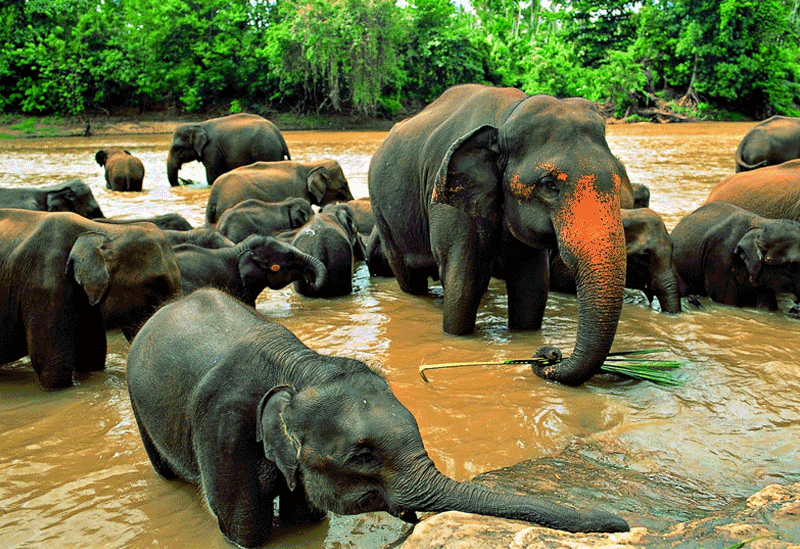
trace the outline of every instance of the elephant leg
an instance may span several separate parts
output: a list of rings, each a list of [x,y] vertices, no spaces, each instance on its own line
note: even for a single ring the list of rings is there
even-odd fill
[[[444,292],[443,315],[443,328],[444,332],[455,335],[465,335],[474,332],[478,308],[482,298],[488,287],[491,277],[491,272],[488,258],[478,250],[476,245],[470,242],[454,244],[444,253],[437,254],[440,264],[440,275]]]
[[[170,480],[174,480],[179,478],[172,468],[166,462],[157,449],[149,434],[143,426],[143,423],[140,419],[135,401],[131,398],[131,405],[139,430],[145,451],[156,473],[165,479]]]
[[[264,544],[271,534],[273,519],[273,499],[260,481],[258,459],[263,460],[263,450],[252,435],[252,439],[243,434],[249,432],[242,426],[242,420],[234,420],[225,433],[226,440],[219,440],[219,421],[227,419],[215,417],[207,420],[208,425],[201,426],[194,435],[194,446],[204,491],[210,508],[217,518],[220,529],[226,539],[241,547],[258,547]]]
[[[517,330],[537,330],[541,328],[549,291],[549,251],[545,249],[528,248],[520,244],[512,248],[517,248],[514,257],[505,262],[505,278],[508,300],[508,324],[510,329]]]

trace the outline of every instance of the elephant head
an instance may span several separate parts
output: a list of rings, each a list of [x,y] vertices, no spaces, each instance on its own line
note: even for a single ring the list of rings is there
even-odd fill
[[[733,251],[744,263],[747,270],[747,282],[754,287],[764,286],[777,291],[792,292],[799,298],[797,293],[800,288],[800,223],[792,220],[769,220],[763,219],[750,228],[739,241]]]
[[[101,232],[87,232],[79,236],[72,247],[66,265],[66,274],[82,286],[92,306],[100,306],[106,328],[120,327],[128,341],[132,340],[139,328],[164,301],[181,294],[181,279],[174,253],[167,239],[156,228],[128,227],[120,234],[108,234]]]
[[[296,197],[294,198],[289,198],[284,201],[284,205],[286,206],[289,223],[291,230],[302,226],[313,217],[314,213],[309,202],[303,198]]]
[[[439,204],[452,206],[468,214],[474,232],[481,242],[484,256],[491,257],[507,238],[498,238],[503,231],[526,246],[539,249],[557,246],[567,268],[576,281],[579,303],[578,330],[574,353],[562,362],[535,368],[537,375],[572,386],[581,384],[599,371],[613,342],[622,306],[626,267],[626,247],[620,211],[622,195],[632,207],[632,191],[624,167],[609,149],[605,139],[605,122],[591,103],[581,99],[559,100],[549,96],[530,96],[516,105],[500,126],[482,125],[454,142],[442,162],[432,191],[431,210]],[[516,304],[509,298],[509,318]]]
[[[324,206],[330,203],[337,202],[345,202],[354,199],[349,187],[348,182],[340,165],[336,160],[322,160],[315,165],[309,172],[307,176],[307,187],[312,203],[320,206]]]
[[[86,184],[79,180],[74,180],[63,184],[47,188],[46,191],[45,201],[46,211],[51,212],[73,212],[90,219],[101,218],[105,217],[91,190]]]
[[[315,291],[322,287],[327,273],[325,267],[319,260],[289,244],[275,238],[258,235],[252,235],[237,245],[238,249],[238,269],[240,280],[244,288],[257,292],[250,301],[254,303],[257,296],[265,287],[272,289],[280,289],[297,280],[304,279]]]
[[[356,260],[366,260],[366,250],[362,240],[359,236],[358,228],[353,210],[347,203],[336,203],[327,205],[322,209],[322,213],[331,215],[335,221],[342,229],[353,250],[353,255]]]
[[[426,452],[414,417],[393,395],[382,378],[373,374],[353,373],[353,364],[344,364],[350,375],[342,376],[298,390],[292,385],[277,385],[264,396],[256,410],[257,440],[262,441],[266,458],[275,463],[292,491],[302,486],[310,503],[316,508],[342,514],[384,511],[408,520],[414,512],[439,512],[452,510],[524,520],[545,526],[570,531],[628,531],[628,526],[623,519],[605,512],[575,510],[537,498],[496,493],[476,484],[457,482],[438,471]],[[347,361],[338,357],[328,357],[332,361]]]
[[[202,125],[198,124],[182,124],[174,131],[172,143],[169,150],[167,160],[167,170],[168,180],[171,186],[176,186],[179,184],[178,173],[182,165],[188,162],[195,161],[202,161],[203,155],[203,149],[207,144],[209,140],[208,133]]]

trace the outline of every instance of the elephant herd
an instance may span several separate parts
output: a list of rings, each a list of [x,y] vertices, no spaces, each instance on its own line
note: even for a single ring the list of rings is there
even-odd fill
[[[660,216],[648,207],[649,189],[632,183],[605,140],[605,122],[590,101],[528,95],[515,89],[463,84],[449,89],[420,113],[395,125],[372,157],[368,173],[369,198],[355,199],[337,160],[293,161],[279,129],[260,116],[240,114],[177,126],[167,158],[168,182],[176,186],[181,164],[202,161],[210,187],[204,226],[194,228],[176,214],[132,220],[106,219],[87,186],[79,181],[30,189],[0,189],[0,365],[29,355],[43,389],[73,386],[76,375],[105,368],[107,329],[120,328],[131,344],[126,375],[130,399],[146,454],[159,476],[198,484],[226,539],[244,548],[265,544],[272,531],[274,498],[283,526],[317,520],[327,511],[348,514],[383,510],[413,522],[417,511],[457,510],[519,519],[568,531],[626,532],[626,521],[603,511],[579,511],[534,497],[501,494],[443,476],[428,458],[415,420],[379,375],[358,360],[318,354],[254,309],[259,293],[293,284],[296,292],[312,299],[351,294],[354,264],[364,259],[372,276],[394,276],[405,293],[427,294],[429,278],[440,281],[444,292],[442,330],[460,336],[474,331],[478,308],[492,276],[506,281],[509,329],[540,329],[549,290],[577,293],[579,326],[572,355],[534,367],[535,374],[555,382],[579,386],[599,371],[614,340],[626,286],[640,289],[666,313],[680,313],[682,296],[706,295],[724,304],[777,309],[777,293],[788,292],[800,299],[800,166],[799,156],[800,124],[795,130],[794,154],[786,141],[791,118],[760,124],[744,139],[736,156],[737,172],[714,189],[705,203],[668,232]],[[96,152],[109,189],[140,192],[144,169],[135,157],[120,148]],[[552,358],[553,347],[544,347],[535,354]]]

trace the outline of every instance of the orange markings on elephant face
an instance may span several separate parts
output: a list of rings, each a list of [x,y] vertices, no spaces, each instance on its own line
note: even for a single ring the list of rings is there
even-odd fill
[[[615,188],[612,193],[600,193],[596,186],[596,175],[584,175],[579,179],[558,220],[558,229],[562,241],[578,258],[580,262],[595,265],[609,261],[623,261],[625,253],[624,233],[621,225],[619,189],[622,180],[616,175],[612,178]],[[610,252],[615,256],[609,256]]]
[[[270,266],[270,270],[273,272],[278,272],[281,268],[282,267],[278,264],[273,264]]]
[[[534,195],[534,187],[524,185],[519,174],[513,174],[510,179],[509,186],[511,193],[517,198],[524,201],[530,201]]]

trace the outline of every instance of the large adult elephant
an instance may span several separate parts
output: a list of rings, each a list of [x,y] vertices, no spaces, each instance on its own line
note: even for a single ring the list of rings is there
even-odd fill
[[[167,170],[169,185],[178,186],[178,171],[185,162],[198,161],[204,165],[208,184],[212,185],[219,176],[235,168],[247,165],[257,161],[277,161],[290,159],[288,148],[280,131],[272,122],[257,115],[241,113],[223,117],[210,119],[203,122],[182,124],[175,129],[172,142],[167,159]]]
[[[73,212],[87,218],[103,218],[104,215],[91,190],[85,183],[79,180],[71,180],[66,182],[40,187],[22,187],[0,188],[0,208],[14,208],[50,212]]]
[[[146,452],[156,472],[166,479],[179,479],[198,484],[226,539],[240,547],[258,547],[265,543],[273,530],[273,499],[279,498],[279,517],[283,526],[320,520],[326,510],[345,515],[384,510],[406,520],[415,520],[414,512],[455,510],[518,519],[561,530],[613,532],[630,529],[624,520],[607,512],[576,510],[532,496],[500,494],[474,483],[459,483],[438,471],[425,450],[415,418],[395,397],[384,380],[362,362],[348,358],[319,355],[299,341],[291,332],[219,291],[205,288],[160,309],[143,327],[129,350],[127,380],[131,404]]]
[[[685,217],[676,225],[671,234],[674,245],[674,260],[689,294],[706,295],[720,303],[741,307],[754,307],[769,310],[778,310],[777,293],[790,291],[800,300],[800,222],[786,219],[767,219],[737,206],[722,202],[711,202],[704,205]]]
[[[737,173],[720,182],[710,193],[705,203],[716,202],[724,202],[736,205],[763,217],[775,219],[788,219],[800,221],[800,160],[792,160],[773,166],[769,166],[756,170]]]
[[[296,197],[305,199],[313,205],[324,206],[333,202],[345,202],[353,199],[348,182],[340,165],[336,160],[325,159],[317,161],[303,162],[288,161],[278,162],[260,162],[238,168],[220,177],[211,190],[207,204],[205,218],[207,223],[212,224],[216,223],[225,211],[239,203],[249,199],[257,199],[267,203],[280,202],[288,198]]]
[[[613,342],[622,305],[626,266],[625,241],[619,207],[633,207],[633,194],[625,170],[606,144],[604,120],[591,102],[576,98],[560,100],[546,95],[528,96],[518,89],[465,85],[453,87],[416,116],[395,125],[372,158],[369,171],[369,189],[375,220],[386,255],[403,291],[424,295],[428,276],[440,277],[444,290],[443,329],[450,334],[468,334],[474,330],[478,306],[493,274],[499,274],[506,280],[510,329],[540,329],[548,292],[548,250],[557,247],[578,285],[579,312],[577,341],[573,354],[562,362],[534,369],[542,378],[578,386],[598,372]],[[502,273],[491,272],[492,264],[503,264]]]
[[[181,294],[180,275],[172,248],[163,233],[154,226],[123,226],[99,224],[72,213],[50,213],[0,208],[0,335],[0,365],[29,355],[42,387],[49,390],[73,385],[73,372],[101,371],[105,366],[106,348],[106,330],[113,322],[130,339],[162,302]]]
[[[107,188],[111,190],[137,192],[142,190],[143,180],[145,173],[145,169],[141,160],[133,155],[129,151],[118,148],[100,149],[95,155],[96,162],[104,168],[104,174]]]
[[[737,147],[735,158],[735,171],[738,172],[757,169],[766,166],[778,164],[795,159],[800,158],[800,118],[781,116],[774,116],[754,126],[747,132]]]

